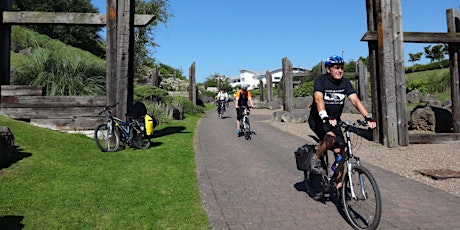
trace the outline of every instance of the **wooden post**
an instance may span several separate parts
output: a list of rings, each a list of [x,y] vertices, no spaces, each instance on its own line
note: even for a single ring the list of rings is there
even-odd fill
[[[282,69],[283,77],[282,75],[283,83],[283,106],[284,106],[283,110],[286,111],[291,112],[293,108],[293,85],[292,72],[293,68],[292,64],[287,57],[286,57],[282,59]]]
[[[9,24],[0,23],[0,34],[2,35],[0,41],[0,85],[9,85],[10,81],[10,46],[11,40],[10,36],[11,32],[11,25]],[[12,0],[1,0],[0,3],[0,11],[7,11],[11,10],[12,4]]]
[[[115,69],[117,64],[117,41],[116,37],[117,33],[117,4],[116,0],[107,0],[106,11],[106,41],[107,45],[106,54],[107,58],[106,59],[106,101],[107,105],[113,105],[118,102],[116,94],[117,90],[117,78]],[[116,114],[117,111],[115,107],[112,113]]]
[[[271,74],[267,69],[265,77],[266,75],[267,89],[267,98],[268,102],[272,102],[273,100],[273,87],[272,76]]]
[[[326,74],[327,72],[325,66],[325,62],[323,61],[322,60],[319,67],[320,75],[320,76]]]
[[[197,97],[196,86],[195,69],[195,62],[193,62],[189,69],[189,98],[192,102],[195,106],[196,105]]]
[[[154,67],[152,70],[152,85],[156,87],[159,87],[160,83],[159,74],[159,69],[158,67]]]
[[[264,92],[263,81],[261,80],[259,80],[259,92],[260,92],[259,96],[261,97],[259,99],[262,103],[264,100]]]
[[[451,86],[451,91],[452,111],[453,133],[460,133],[460,80],[459,74],[460,54],[460,43],[448,43],[449,55],[450,66]],[[453,9],[449,9],[446,11],[447,19],[448,33],[460,33],[460,16],[457,10]]]
[[[131,112],[131,108],[133,104],[134,63],[134,8],[135,10],[134,0],[118,0],[117,11],[117,49],[117,90],[117,102],[119,103],[116,108],[117,112],[116,116],[120,117],[124,117],[125,114]]]
[[[376,44],[369,44],[369,57],[373,57],[370,61],[371,73],[377,74],[372,79],[374,82],[372,92],[377,94],[372,97],[377,106],[373,106],[373,115],[378,117],[379,128],[383,129],[383,144],[389,147],[407,146],[409,144],[408,140],[408,136],[406,112],[406,100],[404,70],[403,45],[403,38],[400,1],[386,0],[368,0],[366,3],[368,7],[368,22],[373,22],[373,26],[368,24],[368,30],[377,30],[377,40]],[[369,19],[369,15],[373,18]]]
[[[367,101],[368,99],[368,85],[367,72],[367,68],[362,60],[359,60],[357,64],[356,65],[356,69],[358,73],[358,94],[359,98],[363,101]]]

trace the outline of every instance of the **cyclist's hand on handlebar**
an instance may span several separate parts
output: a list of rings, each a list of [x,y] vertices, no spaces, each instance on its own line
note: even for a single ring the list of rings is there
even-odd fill
[[[376,128],[376,120],[375,120],[370,116],[365,116],[365,120],[369,128],[373,129]]]
[[[332,126],[336,126],[337,124],[337,119],[336,119],[332,117],[324,117],[323,119],[323,123],[328,123]]]

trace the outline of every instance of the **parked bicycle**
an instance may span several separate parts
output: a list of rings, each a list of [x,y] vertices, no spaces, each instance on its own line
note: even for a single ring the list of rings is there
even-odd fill
[[[240,131],[239,136],[244,136],[246,140],[250,140],[251,139],[251,135],[255,133],[251,131],[249,117],[250,113],[250,109],[253,107],[247,106],[240,106],[243,111],[243,117],[240,124],[240,128],[241,132]]]
[[[304,168],[301,164],[298,168],[303,168],[307,190],[311,196],[317,196],[319,191],[321,199],[325,199],[328,195],[331,198],[341,202],[342,207],[349,222],[354,229],[376,229],[379,224],[382,212],[382,206],[381,197],[377,183],[370,171],[361,164],[359,157],[355,155],[350,135],[350,132],[358,133],[363,130],[358,126],[365,126],[366,122],[358,120],[356,123],[350,122],[339,122],[344,130],[346,138],[346,144],[343,148],[344,155],[333,173],[329,171],[329,163],[328,154],[324,154],[321,158],[322,171],[321,175],[317,175],[306,169],[310,167],[308,163]],[[316,151],[316,146],[309,146],[307,161],[306,162],[310,162],[310,159]],[[336,188],[339,172],[345,173],[341,181],[343,186],[337,190]]]
[[[224,118],[224,114],[226,110],[225,103],[225,101],[220,100],[218,101],[217,102],[217,106],[218,118],[219,116],[222,120]]]
[[[107,106],[98,114],[106,113],[108,120],[107,122],[99,125],[96,127],[94,138],[97,145],[103,152],[114,152],[118,150],[120,146],[120,142],[124,143],[131,147],[134,147],[140,149],[147,149],[151,144],[150,140],[150,136],[146,135],[145,128],[145,121],[140,120],[127,115],[127,119],[128,120],[124,121],[112,115],[112,108],[116,106],[116,105]]]

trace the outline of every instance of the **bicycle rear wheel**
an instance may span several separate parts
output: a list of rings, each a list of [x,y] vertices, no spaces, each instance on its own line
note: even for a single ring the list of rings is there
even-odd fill
[[[109,130],[108,124],[101,124],[96,128],[94,138],[96,144],[102,152],[113,152],[117,151],[119,147],[120,141],[119,133],[117,132],[115,127]]]
[[[150,141],[150,137],[144,134],[144,133],[139,127],[135,127],[133,130],[132,135],[132,144],[133,144],[135,148],[141,149],[145,149],[149,148],[151,143]]]
[[[358,229],[376,229],[379,224],[382,210],[381,203],[381,196],[376,181],[370,172],[364,167],[357,165],[352,165],[352,169],[344,176],[344,181],[342,191],[342,200],[346,216],[353,228]],[[352,190],[356,196],[352,198]],[[351,175],[352,184],[350,182],[349,175]]]

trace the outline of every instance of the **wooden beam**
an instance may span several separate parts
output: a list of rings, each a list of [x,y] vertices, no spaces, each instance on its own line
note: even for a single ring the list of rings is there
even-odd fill
[[[460,33],[448,33],[426,32],[403,32],[403,36],[404,40],[403,42],[418,43],[459,43],[460,41]],[[375,31],[367,31],[361,39],[361,41],[377,41],[377,32]]]
[[[64,24],[81,25],[85,25],[106,26],[106,14],[90,13],[79,13],[57,12],[39,12],[19,11],[15,12],[9,11],[3,11],[2,22],[12,24]],[[155,15],[138,15],[140,14],[134,16],[134,26],[146,26],[152,22],[156,17]]]

